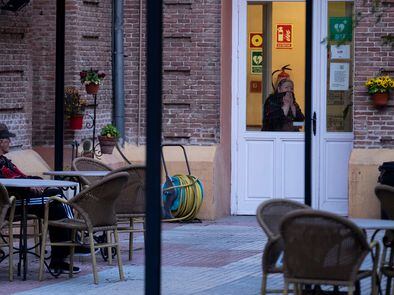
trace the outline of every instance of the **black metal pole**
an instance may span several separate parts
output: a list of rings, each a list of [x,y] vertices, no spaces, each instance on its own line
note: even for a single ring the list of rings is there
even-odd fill
[[[55,93],[55,154],[54,156],[55,170],[63,170],[63,125],[64,115],[63,111],[64,103],[64,66],[65,44],[65,0],[57,0],[56,5],[56,70]]]
[[[311,206],[312,204],[312,159],[312,43],[313,35],[312,37],[313,29],[312,31],[313,17],[313,0],[307,0],[306,3],[306,48],[305,52],[306,56],[305,63],[305,164],[305,184],[305,204]]]
[[[146,235],[145,248],[146,252],[145,257],[145,295],[160,295],[161,269],[161,179],[161,140],[162,118],[162,22],[163,0],[146,0],[147,10],[147,78],[147,121],[146,182]]]

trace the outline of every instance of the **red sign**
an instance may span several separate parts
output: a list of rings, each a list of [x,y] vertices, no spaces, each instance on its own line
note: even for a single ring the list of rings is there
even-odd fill
[[[253,93],[261,93],[262,89],[262,82],[260,81],[250,81],[250,92]]]
[[[263,37],[262,33],[250,33],[249,36],[249,46],[251,49],[256,48],[262,48],[263,42]]]
[[[293,25],[291,24],[277,24],[276,27],[276,48],[281,49],[288,49],[293,47]]]

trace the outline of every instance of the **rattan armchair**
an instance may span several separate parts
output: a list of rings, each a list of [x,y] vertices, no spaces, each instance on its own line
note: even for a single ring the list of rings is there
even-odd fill
[[[8,192],[4,186],[0,184],[0,230],[7,228],[8,241],[3,236],[0,242],[0,247],[8,247],[9,269],[9,280],[13,282],[13,225],[12,225],[14,217],[15,207],[15,196],[9,197]],[[0,258],[0,262],[6,258],[6,254],[3,258]],[[9,210],[8,216],[6,215]]]
[[[262,280],[261,293],[263,294],[276,292],[275,293],[283,292],[280,290],[267,290],[267,280],[269,274],[282,273],[283,268],[277,261],[283,251],[283,243],[279,231],[279,226],[283,216],[292,211],[299,209],[304,209],[309,207],[301,203],[289,200],[281,199],[273,199],[261,203],[257,209],[256,216],[258,222],[264,231],[268,239],[264,249],[262,260]]]
[[[41,250],[39,280],[43,280],[44,258],[48,226],[67,228],[72,230],[72,241],[49,243],[52,246],[63,246],[70,247],[70,277],[72,276],[74,247],[81,245],[76,240],[76,231],[88,232],[90,250],[91,250],[94,283],[98,284],[98,276],[96,266],[95,248],[99,248],[116,247],[117,252],[120,253],[119,239],[117,228],[115,210],[115,203],[121,192],[129,177],[128,173],[120,172],[107,177],[84,190],[68,201],[58,197],[50,197],[49,200],[61,202],[69,205],[78,212],[80,219],[72,219],[48,220],[49,212],[49,202],[46,203],[45,208],[43,235],[43,240]],[[100,231],[114,231],[115,242],[95,243],[93,234]],[[124,275],[122,266],[121,255],[117,255],[117,259],[120,279],[124,280]]]
[[[112,171],[113,169],[107,165],[100,161],[92,158],[84,157],[78,157],[73,160],[72,165],[72,170],[79,171]],[[103,177],[92,176],[86,177],[81,176],[80,178],[79,176],[81,183],[85,186],[90,185],[96,182],[101,180]]]
[[[370,246],[364,232],[351,221],[343,217],[328,212],[304,209],[291,212],[284,217],[280,227],[280,231],[284,246],[284,266],[285,288],[284,294],[286,294],[290,283],[295,285],[295,290],[299,292],[304,284],[321,285],[346,286],[349,294],[353,294],[356,282],[367,277],[371,277],[372,283],[372,295],[377,294],[377,270],[379,259],[379,243],[375,241]],[[372,269],[366,270],[360,270],[361,265],[368,254],[371,254],[373,263]]]
[[[117,169],[110,173],[107,177],[115,173],[126,172],[129,174],[129,179],[116,202],[115,209],[118,225],[118,231],[124,233],[129,233],[129,260],[132,260],[133,252],[133,238],[135,232],[143,232],[145,237],[145,166],[137,166],[129,165],[124,167]],[[112,263],[112,255],[110,247],[109,249],[108,258],[110,263]],[[139,227],[135,227],[138,223],[142,225]],[[108,235],[106,239],[110,240],[110,235]]]

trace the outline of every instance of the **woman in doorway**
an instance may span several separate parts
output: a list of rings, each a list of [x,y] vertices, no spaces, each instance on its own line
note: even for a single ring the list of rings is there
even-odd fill
[[[300,126],[294,126],[294,122],[302,122],[305,118],[300,108],[295,99],[294,92],[294,82],[288,78],[280,79],[274,93],[269,96],[264,103],[263,114],[263,131],[299,131]]]

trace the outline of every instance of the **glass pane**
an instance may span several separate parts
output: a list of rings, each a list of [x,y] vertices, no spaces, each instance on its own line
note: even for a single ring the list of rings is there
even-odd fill
[[[352,23],[353,3],[342,1],[340,2],[329,2],[328,7],[328,29],[327,44],[328,44],[327,65],[327,132],[352,132],[353,94],[353,27]]]
[[[247,41],[248,47],[246,69],[247,80],[246,111],[246,130],[252,130],[297,132],[304,130],[305,80],[305,2],[267,2],[263,4],[248,4],[247,17]]]

